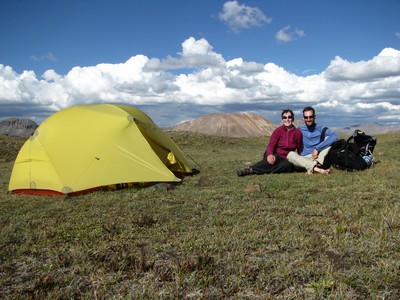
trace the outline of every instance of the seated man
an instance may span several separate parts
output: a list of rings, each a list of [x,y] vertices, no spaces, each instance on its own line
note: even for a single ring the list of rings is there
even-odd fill
[[[310,107],[305,107],[303,110],[304,125],[299,126],[303,136],[303,150],[300,155],[293,151],[288,153],[287,158],[295,167],[306,169],[308,174],[312,174],[315,172],[323,174],[329,174],[331,170],[320,168],[324,163],[325,157],[329,151],[331,146],[337,139],[337,135],[328,128],[315,123],[316,116],[314,108]]]

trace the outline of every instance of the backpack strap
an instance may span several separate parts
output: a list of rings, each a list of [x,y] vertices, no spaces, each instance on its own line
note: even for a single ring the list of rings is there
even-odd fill
[[[353,138],[354,140],[354,134],[352,135],[346,140],[346,144],[345,144],[344,148],[347,148],[347,146],[350,142]]]
[[[320,143],[324,141],[327,129],[329,129],[327,127],[323,127],[322,132],[321,130]]]

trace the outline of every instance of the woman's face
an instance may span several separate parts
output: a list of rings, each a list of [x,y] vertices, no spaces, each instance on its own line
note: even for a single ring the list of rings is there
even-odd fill
[[[293,115],[289,112],[287,112],[282,115],[282,121],[283,125],[287,126],[287,127],[292,125],[293,121]]]

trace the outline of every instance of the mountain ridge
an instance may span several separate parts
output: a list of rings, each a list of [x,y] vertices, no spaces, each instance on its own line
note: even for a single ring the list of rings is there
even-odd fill
[[[363,131],[367,134],[371,135],[384,134],[389,133],[400,132],[400,126],[387,126],[374,122],[369,122],[369,123],[353,125],[341,128],[332,128],[333,132],[334,131],[339,135],[345,136],[349,136],[354,133],[354,131],[358,129],[359,130]]]
[[[199,133],[209,135],[236,137],[270,136],[275,128],[281,124],[275,124],[257,114],[251,113],[216,113],[214,114],[206,114],[194,119],[180,123],[172,127],[166,128],[163,130],[175,132],[186,132]],[[30,119],[9,118],[0,121],[0,135],[16,136],[23,137],[28,137],[40,126]],[[400,126],[386,126],[373,122],[362,124],[357,124],[341,128],[339,127],[329,127],[340,136],[349,136],[357,129],[361,130],[371,135],[383,134],[395,132],[400,132]],[[303,124],[303,120],[295,120],[293,124],[297,127]]]

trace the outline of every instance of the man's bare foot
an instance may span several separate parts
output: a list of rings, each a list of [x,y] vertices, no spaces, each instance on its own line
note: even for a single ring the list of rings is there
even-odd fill
[[[314,167],[313,171],[321,174],[326,174],[326,175],[330,174],[330,170],[328,169],[324,170],[326,169],[322,169],[316,166],[317,167]]]

